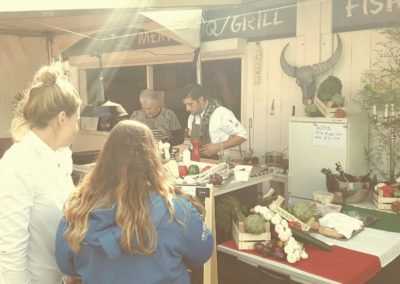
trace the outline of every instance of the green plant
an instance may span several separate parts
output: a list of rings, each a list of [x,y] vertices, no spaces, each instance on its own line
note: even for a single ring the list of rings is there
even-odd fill
[[[389,152],[388,130],[379,123],[374,123],[372,110],[375,106],[378,116],[381,117],[386,106],[393,105],[399,110],[400,104],[400,25],[398,24],[381,29],[379,32],[385,36],[385,40],[377,45],[379,48],[375,51],[377,60],[373,65],[373,69],[363,73],[362,86],[355,101],[358,102],[362,110],[368,114],[371,122],[370,147],[365,151],[370,168],[377,174],[378,180],[386,181],[388,174],[388,167],[381,166],[387,164]],[[395,164],[400,165],[400,144],[397,139],[395,146],[395,154],[392,158],[395,160]],[[395,176],[399,175],[398,171]]]
[[[332,97],[336,94],[341,94],[343,85],[340,79],[332,75],[330,76],[329,76],[319,85],[317,93],[317,97],[322,101],[330,101]]]
[[[317,98],[321,101],[325,103],[329,107],[340,107],[344,106],[344,102],[345,100],[341,93],[343,85],[340,79],[332,75],[326,78],[319,86],[317,92]],[[323,116],[323,115],[319,110],[316,104],[310,104],[305,107],[305,112],[308,116],[312,117]],[[328,101],[331,104],[327,104]]]
[[[236,222],[238,221],[242,221],[246,218],[242,210],[240,202],[238,198],[226,194],[222,196],[216,202],[216,213],[215,211],[216,219],[216,226],[219,232],[218,233],[226,236],[230,234],[231,230],[232,220]]]

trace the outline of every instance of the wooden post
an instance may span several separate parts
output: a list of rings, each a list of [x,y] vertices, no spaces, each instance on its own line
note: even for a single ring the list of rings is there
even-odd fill
[[[217,258],[216,237],[215,214],[215,207],[213,189],[211,185],[209,197],[206,197],[204,202],[205,206],[206,213],[205,220],[205,224],[212,230],[214,237],[214,242],[213,253],[210,259],[204,264],[203,269],[203,284],[218,284],[218,273]]]

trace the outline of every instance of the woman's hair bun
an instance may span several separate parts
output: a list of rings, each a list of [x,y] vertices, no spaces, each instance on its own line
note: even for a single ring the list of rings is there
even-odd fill
[[[62,76],[62,69],[57,65],[53,65],[51,66],[47,66],[43,68],[39,74],[37,74],[37,79],[40,83],[41,82],[46,85],[51,85],[49,86],[55,85],[58,78],[58,77]]]

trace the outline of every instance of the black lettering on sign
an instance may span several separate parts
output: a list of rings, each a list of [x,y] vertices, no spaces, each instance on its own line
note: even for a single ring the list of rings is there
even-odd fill
[[[245,38],[249,39],[253,38],[262,39],[294,36],[296,32],[296,16],[297,6],[296,1],[281,1],[281,7],[273,6],[260,2],[256,5],[252,4],[246,4],[239,8],[231,9],[226,9],[207,11],[204,12],[205,15],[202,27],[202,41],[218,40],[228,38]]]
[[[397,22],[400,17],[400,0],[336,0],[332,2],[333,32],[339,32],[357,30],[379,28],[386,26],[392,23]]]
[[[174,40],[164,35],[158,33],[152,32],[144,32],[138,34],[135,41],[135,48],[141,49],[140,48],[156,47],[174,45],[180,44]]]

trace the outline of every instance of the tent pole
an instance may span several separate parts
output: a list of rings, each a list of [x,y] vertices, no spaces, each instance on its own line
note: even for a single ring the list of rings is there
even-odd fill
[[[153,67],[153,65],[147,65],[146,68],[147,85],[147,89],[153,90],[154,88]]]
[[[49,64],[53,63],[53,59],[52,61],[53,56],[52,52],[53,46],[53,36],[49,35],[47,37],[46,35],[47,44],[47,48],[48,60]]]
[[[196,76],[197,84],[202,84],[202,71],[201,60],[201,56],[200,51],[197,57],[196,64]]]

